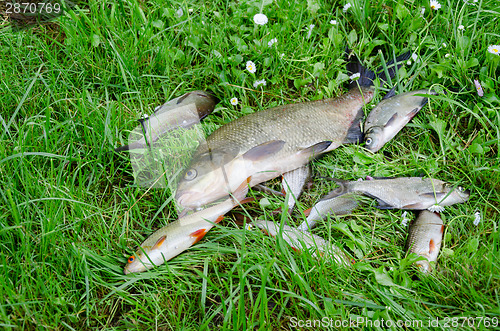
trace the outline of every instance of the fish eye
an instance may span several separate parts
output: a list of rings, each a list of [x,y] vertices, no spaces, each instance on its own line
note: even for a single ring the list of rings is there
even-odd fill
[[[461,186],[458,186],[458,190],[461,192],[464,192],[465,190],[465,188]]]
[[[370,138],[367,138],[365,142],[367,146],[368,145],[371,145],[373,141],[373,139],[369,137]]]
[[[184,177],[184,179],[189,181],[195,179],[197,175],[197,171],[194,169],[189,169],[186,173]]]
[[[135,261],[135,257],[134,256],[130,256],[128,259],[128,263],[131,263]]]

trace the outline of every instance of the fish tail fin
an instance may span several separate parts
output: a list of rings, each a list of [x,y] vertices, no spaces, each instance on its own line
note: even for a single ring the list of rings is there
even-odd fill
[[[364,134],[362,128],[361,130],[361,125],[363,118],[363,113],[362,109],[360,109],[347,132],[347,134],[345,138],[343,143],[347,144],[352,143],[357,144],[363,141],[364,139]]]
[[[248,185],[249,184],[251,180],[251,176],[250,176],[233,192],[232,196],[233,202],[234,200],[235,205],[253,201],[253,198],[249,198],[247,199],[245,198],[249,190]]]
[[[332,191],[327,195],[321,198],[323,199],[320,200],[325,200],[334,198],[351,192],[351,187],[350,189],[349,181],[335,178],[333,177],[321,177],[324,179],[331,180],[329,181],[334,181],[339,187],[336,189]]]
[[[347,65],[347,69],[350,75],[359,73],[360,75],[359,79],[350,83],[350,87],[354,87],[357,85],[364,87],[369,87],[373,85],[376,78],[378,77],[381,82],[381,86],[385,82],[389,81],[395,76],[396,70],[400,68],[400,62],[405,61],[410,57],[411,52],[407,52],[399,56],[394,60],[387,62],[385,66],[381,66],[377,71],[377,73],[366,68],[362,65],[358,57],[354,53],[349,56],[350,50],[346,47],[346,51],[349,60]]]
[[[114,149],[115,152],[119,152],[128,150],[130,149],[129,145],[125,145]]]
[[[142,144],[138,142],[135,142],[130,144],[122,146],[119,147],[114,149],[115,152],[118,152],[132,150],[142,148],[146,148]]]

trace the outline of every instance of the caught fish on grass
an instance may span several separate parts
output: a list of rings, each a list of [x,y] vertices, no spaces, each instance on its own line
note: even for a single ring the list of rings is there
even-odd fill
[[[161,106],[157,107],[152,115],[144,119],[139,120],[140,124],[129,137],[129,144],[115,149],[117,152],[121,151],[139,149],[146,149],[158,141],[158,139],[168,132],[180,128],[188,129],[199,122],[213,111],[219,100],[209,92],[197,90],[185,94],[180,97],[171,100]]]
[[[245,199],[248,189],[249,178],[239,186],[232,197],[219,204],[212,206],[192,214],[182,217],[175,221],[161,228],[144,241],[134,255],[130,256],[127,264],[124,269],[125,274],[144,271],[160,265],[178,255],[202,239],[205,235],[216,223],[220,222],[225,214],[237,205],[253,200],[252,198]]]
[[[294,250],[299,252],[305,250],[310,251],[313,255],[318,255],[325,259],[333,259],[338,264],[345,266],[351,265],[351,260],[342,249],[327,241],[319,236],[285,225],[280,226],[271,221],[257,220],[251,223],[271,237],[282,236],[283,240],[289,244]]]
[[[364,124],[365,142],[365,147],[372,152],[376,152],[395,136],[420,110],[427,103],[428,99],[425,95],[437,95],[436,92],[428,90],[420,90],[403,93],[396,96],[393,95],[394,90],[391,91],[369,114]]]
[[[339,195],[356,192],[377,200],[379,209],[396,209],[423,210],[427,209],[430,211],[439,212],[443,211],[445,206],[450,206],[457,203],[462,203],[467,201],[470,195],[470,191],[460,186],[455,188],[453,185],[437,179],[418,177],[399,177],[397,178],[378,178],[370,180],[360,181],[348,181],[331,178],[331,179],[341,186],[337,191]]]
[[[206,143],[200,144],[184,177],[179,183],[176,196],[178,203],[183,207],[193,209],[223,197],[234,191],[244,178],[252,176],[251,187],[306,165],[315,157],[333,150],[343,144],[360,142],[362,135],[360,124],[363,113],[361,108],[373,99],[375,89],[373,84],[376,74],[360,66],[359,61],[354,66],[362,74],[356,85],[345,94],[336,98],[279,106],[243,116],[217,129],[206,139]],[[381,80],[388,80],[391,78],[378,75]]]
[[[422,272],[426,273],[432,270],[430,262],[436,262],[437,260],[442,241],[444,229],[444,224],[439,214],[423,210],[419,214],[416,220],[410,225],[408,238],[406,245],[406,249],[410,253],[414,253],[425,258],[426,259],[415,262],[419,266]]]

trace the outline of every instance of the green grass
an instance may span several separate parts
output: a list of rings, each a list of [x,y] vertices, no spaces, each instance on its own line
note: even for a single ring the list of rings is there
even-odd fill
[[[351,1],[354,7],[343,13],[343,2],[332,5],[325,1],[126,1],[95,1],[46,25],[13,33],[4,27],[0,28],[0,327],[6,329],[220,329],[291,329],[298,320],[403,320],[439,320],[441,327],[457,322],[477,327],[481,317],[490,322],[500,317],[499,231],[500,141],[499,56],[487,52],[488,45],[500,45],[497,0],[443,2],[438,12],[430,9],[427,1]],[[367,206],[344,218],[323,220],[313,232],[346,248],[357,262],[350,270],[291,250],[285,243],[233,224],[231,214],[194,247],[163,266],[139,275],[122,275],[127,256],[154,231],[177,217],[168,190],[135,187],[128,155],[110,152],[127,141],[127,132],[136,126],[135,120],[167,100],[195,89],[211,89],[221,100],[216,112],[203,121],[207,132],[242,115],[278,105],[336,96],[345,93],[348,79],[343,60],[346,45],[355,50],[365,64],[372,69],[385,62],[406,51],[414,52],[419,58],[400,70],[393,83],[399,92],[431,87],[448,92],[433,99],[384,149],[373,155],[359,146],[345,146],[314,162],[314,174],[352,180],[366,176],[410,176],[427,175],[468,187],[472,192],[469,202],[449,208],[442,214],[447,228],[437,270],[430,275],[420,275],[403,249],[407,231],[401,224],[401,211],[384,211]],[[246,205],[251,214],[278,222],[286,216],[271,216],[272,209],[283,205],[283,198],[267,196],[272,206]],[[302,196],[298,210],[307,209],[333,185],[317,179],[313,188]],[[251,18],[260,11],[270,18],[265,26],[256,26]],[[478,97],[472,80],[481,81],[485,97]],[[256,63],[257,71],[254,75],[244,69],[248,60]],[[303,220],[297,211],[288,222],[297,225]],[[476,210],[483,215],[478,227],[472,224]],[[253,81],[266,78],[267,85],[253,88]],[[229,104],[232,97],[240,99],[237,107]],[[270,48],[267,43],[275,37],[278,41]],[[379,100],[390,85],[379,92]],[[370,324],[358,324],[370,330]]]

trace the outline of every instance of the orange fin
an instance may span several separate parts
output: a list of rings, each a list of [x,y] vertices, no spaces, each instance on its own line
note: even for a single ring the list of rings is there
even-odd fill
[[[431,239],[429,243],[429,253],[432,253],[435,249],[436,247],[433,239]]]
[[[244,200],[244,199],[248,192],[248,184],[249,184],[251,180],[251,176],[250,176],[234,191],[233,196],[235,200],[239,202],[239,201]]]
[[[205,235],[207,232],[207,230],[205,229],[199,229],[190,234],[191,237],[195,238],[195,241],[192,243],[194,244],[201,240]]]
[[[216,223],[216,224],[223,220],[225,216],[224,215],[220,215],[215,221],[214,223]]]
[[[158,248],[162,246],[162,245],[166,239],[166,235],[162,235],[164,236],[160,237],[158,241],[153,245],[151,249],[153,250]]]
[[[309,209],[304,210],[304,214],[306,217],[310,215],[312,208],[307,208]]]
[[[445,233],[444,232],[444,228],[445,228],[443,224],[441,227],[441,234]]]

